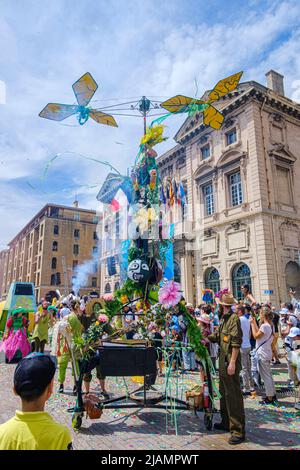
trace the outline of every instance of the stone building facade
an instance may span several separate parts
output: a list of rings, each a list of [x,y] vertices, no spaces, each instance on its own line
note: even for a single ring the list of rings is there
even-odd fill
[[[10,249],[0,252],[0,263],[1,297],[5,298],[8,293],[11,282],[34,282],[37,299],[41,299],[48,291],[59,289],[61,293],[68,293],[71,289],[76,266],[81,264],[85,261],[97,258],[98,248],[97,226],[99,219],[95,211],[78,208],[76,203],[74,208],[60,205],[46,204],[33,218],[13,239],[8,245]],[[80,289],[80,294],[84,294],[94,290],[99,291],[100,265],[94,262],[88,280],[88,285]]]
[[[226,116],[221,129],[217,131],[203,125],[201,115],[190,117],[186,120],[175,136],[176,146],[157,159],[162,178],[174,177],[177,181],[182,181],[186,188],[188,209],[184,219],[180,214],[175,218],[179,240],[175,240],[174,251],[178,277],[181,281],[187,301],[195,303],[202,299],[201,288],[208,287],[215,289],[229,287],[237,298],[241,297],[240,286],[246,283],[250,285],[255,298],[259,301],[272,301],[275,305],[288,299],[287,291],[291,286],[300,294],[300,187],[298,183],[300,176],[300,105],[284,96],[283,77],[272,69],[267,75],[267,87],[253,81],[241,83],[236,90],[220,100],[217,107]]]

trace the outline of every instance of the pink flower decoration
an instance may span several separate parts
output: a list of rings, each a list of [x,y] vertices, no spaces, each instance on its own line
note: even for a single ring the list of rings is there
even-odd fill
[[[221,290],[215,294],[215,297],[220,298],[221,298],[223,294],[227,294],[229,291],[229,289],[227,288],[225,288]]]
[[[102,296],[103,300],[108,301],[112,301],[113,299],[113,294],[111,293],[107,293],[109,294],[105,294]]]
[[[100,314],[98,317],[98,321],[101,323],[105,323],[109,321],[108,316],[104,314]]]
[[[171,307],[177,305],[181,299],[182,296],[180,284],[172,280],[164,284],[159,291],[158,296],[159,303],[166,307]]]

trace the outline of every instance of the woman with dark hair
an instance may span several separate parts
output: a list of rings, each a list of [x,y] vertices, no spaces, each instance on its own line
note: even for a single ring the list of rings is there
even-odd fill
[[[245,284],[241,286],[241,291],[243,295],[243,303],[246,304],[250,305],[254,305],[256,302],[251,292],[250,291],[250,286],[247,284]]]
[[[261,308],[260,317],[260,326],[258,327],[254,317],[251,316],[250,321],[253,335],[256,340],[256,356],[258,360],[258,366],[259,372],[264,382],[266,397],[260,404],[276,404],[276,393],[273,379],[271,371],[271,362],[273,354],[272,348],[272,344],[274,336],[273,315],[269,307],[265,306]]]

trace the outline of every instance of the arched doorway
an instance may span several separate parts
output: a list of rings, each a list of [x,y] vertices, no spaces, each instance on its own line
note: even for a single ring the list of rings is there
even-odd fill
[[[251,274],[250,269],[247,264],[243,263],[240,263],[233,268],[232,275],[233,294],[234,296],[237,300],[241,300],[243,299],[243,295],[241,291],[241,286],[248,283],[250,291],[252,291],[251,280]]]
[[[213,290],[216,294],[216,292],[220,291],[220,278],[219,273],[217,269],[213,267],[209,268],[205,271],[205,288],[206,288]]]
[[[293,261],[289,261],[286,265],[285,270],[285,275],[287,294],[291,287],[294,291],[296,291],[296,297],[299,298],[300,296],[300,267],[297,263]],[[288,294],[286,298],[289,298]]]

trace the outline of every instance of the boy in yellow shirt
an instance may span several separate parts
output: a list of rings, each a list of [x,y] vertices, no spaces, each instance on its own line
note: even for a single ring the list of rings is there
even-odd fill
[[[50,415],[44,411],[45,404],[52,394],[55,370],[55,365],[49,356],[39,353],[32,353],[21,360],[16,367],[14,375],[14,393],[21,397],[22,411],[16,411],[16,415],[8,421],[0,426],[0,450],[65,450],[72,449],[72,444],[70,432],[66,426],[56,423]]]

